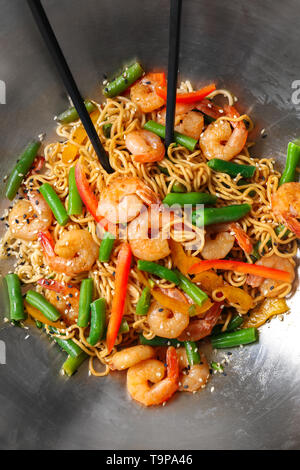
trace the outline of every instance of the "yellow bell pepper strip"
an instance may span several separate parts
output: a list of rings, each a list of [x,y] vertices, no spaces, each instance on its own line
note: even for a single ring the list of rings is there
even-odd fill
[[[229,270],[243,273],[248,274],[253,274],[265,278],[272,279],[284,282],[291,283],[292,281],[292,274],[286,271],[275,269],[260,265],[247,263],[233,260],[217,259],[210,260],[205,260],[197,263],[189,269],[189,274],[195,274],[212,269],[218,269]]]
[[[265,299],[263,303],[250,312],[250,316],[245,319],[243,324],[243,328],[253,327],[257,328],[264,324],[270,317],[281,314],[287,312],[289,308],[286,303],[285,299],[278,299]]]
[[[111,313],[108,325],[107,332],[106,341],[108,353],[112,352],[120,327],[124,311],[126,296],[128,281],[130,270],[132,255],[131,249],[129,243],[122,243],[118,256],[115,277],[115,291],[112,303]]]
[[[253,300],[251,296],[246,292],[242,289],[237,287],[231,286],[225,286],[224,284],[224,286],[217,288],[218,293],[220,292],[226,299],[231,305],[235,305],[238,309],[240,309],[246,313],[247,312],[252,308],[253,308]]]
[[[187,302],[186,303],[175,299],[163,293],[160,289],[151,289],[151,294],[156,301],[165,308],[170,310],[174,312],[175,311],[192,316],[202,316],[211,308],[213,304],[209,299],[205,301],[203,305],[201,306],[195,304],[191,304]]]
[[[64,147],[62,154],[62,163],[72,163],[78,154],[79,145],[82,145],[87,138],[87,134],[83,126],[78,126],[75,130],[71,138],[76,144],[71,143],[73,142],[67,142]],[[90,114],[91,119],[94,124],[96,123],[99,116],[99,111],[97,110]]]
[[[57,328],[61,328],[61,321],[53,322],[47,318],[37,309],[25,301],[24,304],[25,307],[27,312],[31,317],[40,322],[48,326],[56,327]]]
[[[212,293],[213,290],[224,285],[224,283],[223,279],[214,272],[212,271],[207,271],[199,273],[191,280],[195,283],[199,283],[203,289],[209,293]]]
[[[253,246],[250,238],[247,234],[241,227],[239,224],[235,223],[231,223],[229,227],[231,232],[233,232],[234,235],[238,244],[245,253],[250,254],[251,254],[253,250]]]
[[[173,263],[179,270],[182,274],[187,275],[188,273],[189,268],[194,265],[197,261],[201,261],[197,258],[192,256],[188,256],[185,252],[181,244],[177,242],[172,239],[169,240],[169,244],[171,251],[171,256]]]

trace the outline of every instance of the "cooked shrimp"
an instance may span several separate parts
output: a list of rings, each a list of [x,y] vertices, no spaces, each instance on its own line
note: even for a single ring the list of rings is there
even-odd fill
[[[155,90],[156,86],[160,85],[156,79],[157,74],[148,73],[143,77],[131,87],[130,92],[130,99],[140,108],[143,113],[149,113],[161,107],[165,104],[165,100],[157,95]]]
[[[47,289],[46,296],[50,303],[54,305],[58,310],[61,314],[63,320],[67,326],[71,326],[72,324],[76,323],[78,315],[79,307],[79,297],[80,291],[75,287],[71,285],[65,283],[46,279],[42,279],[36,282],[40,285]]]
[[[202,114],[196,111],[191,111],[195,108],[195,104],[185,104],[177,103],[175,110],[175,127],[174,127],[176,131],[182,133],[191,137],[198,140],[204,126],[204,118]],[[160,123],[165,125],[166,117],[166,107],[157,114],[159,124]]]
[[[155,349],[150,346],[144,345],[138,345],[136,346],[130,347],[116,353],[109,359],[108,363],[111,370],[123,370],[133,366],[137,364],[142,361],[155,357]]]
[[[209,100],[208,99],[204,99],[196,105],[196,109],[197,109],[208,116],[212,117],[213,119],[217,119],[221,117],[221,116],[225,114],[223,108],[213,103]]]
[[[134,256],[149,261],[155,261],[164,258],[170,254],[170,249],[166,235],[162,233],[162,227],[165,221],[165,218],[169,217],[169,212],[161,211],[160,208],[155,205],[143,212],[128,225],[128,239]]]
[[[146,406],[158,405],[167,401],[177,391],[178,387],[179,370],[177,354],[174,347],[169,347],[167,351],[167,374],[165,378],[165,367],[163,363],[155,359],[149,359],[141,362],[134,366],[129,368],[127,374],[127,389],[132,398]],[[149,382],[153,383],[150,386]]]
[[[273,292],[274,288],[279,286],[283,282],[275,280],[262,278],[261,276],[252,275],[248,275],[247,280],[247,284],[253,287],[259,287],[260,293],[266,297],[276,297],[278,294],[278,292]],[[286,258],[279,257],[279,256],[274,254],[270,256],[264,256],[254,264],[265,266],[270,268],[279,269],[291,273],[292,277],[292,283],[295,277],[295,269],[290,260]]]
[[[221,120],[210,124],[200,137],[200,147],[204,155],[207,159],[218,158],[226,160],[230,160],[241,152],[246,142],[248,133],[245,125],[243,121],[236,122],[232,122],[233,132],[229,123],[227,120]],[[232,107],[228,106],[224,108],[227,116],[232,117],[239,117],[239,113]]]
[[[47,230],[51,225],[53,219],[51,210],[40,193],[36,191],[30,191],[28,194],[28,200],[24,199],[18,201],[12,209],[9,215],[9,224],[12,235],[18,238],[28,241],[38,240],[38,232]]]
[[[287,226],[291,231],[295,233],[298,238],[300,238],[300,223],[298,219],[300,218],[300,183],[296,182],[292,182],[290,183],[285,183],[281,185],[272,198],[272,207],[274,214],[278,216]]]
[[[160,336],[166,338],[177,338],[187,327],[189,323],[189,315],[181,312],[172,311],[161,306],[158,302],[154,301],[151,305],[147,315],[147,319],[149,326],[151,330],[155,335]],[[182,302],[187,302],[186,298],[176,287],[171,289],[162,289],[163,293],[173,298]]]
[[[235,240],[234,236],[227,232],[220,232],[215,235],[215,237],[211,234],[206,234],[205,239],[205,244],[201,252],[202,257],[205,259],[221,259],[225,258],[232,248],[234,244]]]
[[[186,348],[182,347],[177,349],[177,353],[178,357],[180,374],[179,379],[179,391],[189,392],[193,392],[205,387],[206,384],[210,376],[209,367],[205,355],[202,353],[200,353],[201,362],[199,364],[189,365],[185,349]]]
[[[91,234],[87,231],[82,229],[73,230],[64,232],[59,240],[54,244],[49,233],[45,232],[40,232],[40,239],[44,253],[46,263],[49,265],[52,270],[71,276],[90,270],[97,258],[99,249],[97,245],[94,241]]]
[[[222,303],[216,302],[209,310],[206,314],[204,318],[200,319],[191,320],[188,326],[182,333],[178,338],[181,341],[198,341],[203,338],[211,334],[211,332],[217,321],[221,313]]]
[[[138,178],[134,177],[119,177],[115,179],[102,191],[97,211],[97,215],[104,217],[112,223],[126,223],[134,219],[141,211],[144,205],[159,204],[160,201],[157,195],[142,181]]]
[[[134,160],[137,162],[155,162],[160,161],[164,158],[165,152],[165,148],[160,137],[153,133],[146,130],[136,130],[138,131],[133,131],[126,135],[125,142],[126,147],[134,156]]]

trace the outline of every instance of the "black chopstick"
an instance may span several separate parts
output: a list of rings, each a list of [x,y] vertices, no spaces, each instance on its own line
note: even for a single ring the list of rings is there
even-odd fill
[[[180,24],[182,0],[170,0],[169,38],[168,68],[167,98],[166,111],[166,128],[165,141],[166,149],[174,140],[174,119],[176,100],[177,79],[180,37]]]
[[[96,153],[102,166],[107,173],[113,173],[114,169],[110,165],[108,156],[100,141],[99,137],[86,109],[81,95],[64,56],[40,0],[27,0],[27,2],[42,36],[53,58],[66,89],[77,111],[81,121],[84,127]]]

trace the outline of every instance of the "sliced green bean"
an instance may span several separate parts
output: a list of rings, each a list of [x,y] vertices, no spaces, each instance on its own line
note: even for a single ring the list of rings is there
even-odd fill
[[[111,136],[111,131],[112,125],[111,123],[107,123],[103,125],[103,133],[106,138],[110,138]]]
[[[102,262],[109,262],[111,254],[116,237],[112,234],[109,232],[105,232],[105,233],[101,242],[99,250],[99,261]]]
[[[173,271],[175,272],[175,273],[179,279],[179,286],[197,305],[201,306],[208,298],[207,294],[203,291],[195,284],[191,281],[178,270],[177,269]]]
[[[60,312],[49,302],[46,300],[44,296],[39,293],[32,290],[28,290],[25,298],[28,303],[32,306],[36,308],[48,319],[53,322],[56,322],[61,316]]]
[[[256,168],[255,166],[249,165],[238,164],[233,162],[223,160],[221,159],[215,158],[208,161],[207,164],[209,167],[215,171],[225,173],[233,177],[240,175],[245,178],[252,178],[255,172]]]
[[[105,298],[100,298],[91,303],[91,323],[89,336],[86,341],[94,347],[104,336],[105,329],[106,323],[106,317]]]
[[[118,334],[127,333],[129,332],[129,326],[127,321],[124,317],[121,322],[121,323]]]
[[[225,332],[215,336],[212,336],[211,339],[212,347],[215,349],[221,349],[228,348],[251,343],[256,342],[258,338],[258,333],[257,329],[252,327],[252,328],[243,329],[235,331],[229,332]]]
[[[300,147],[299,145],[300,141],[298,140],[297,140],[293,142],[289,142],[288,146],[286,164],[285,168],[280,180],[279,185],[280,186],[286,183],[295,181],[296,173],[296,169],[299,164],[300,160]]]
[[[244,321],[243,317],[239,315],[235,315],[229,322],[226,329],[226,332],[231,331],[233,331],[240,327]],[[216,335],[220,333],[222,333],[222,329],[223,325],[222,324],[218,324],[213,328],[212,333],[212,335]]]
[[[59,197],[55,191],[49,183],[44,183],[40,188],[40,192],[49,206],[53,214],[59,225],[64,226],[69,221],[69,217],[67,212]]]
[[[69,189],[68,210],[68,214],[71,215],[80,215],[82,212],[82,201],[79,194],[76,183],[75,176],[75,167],[71,167],[69,171]]]
[[[175,181],[172,186],[172,190],[171,188],[172,193],[185,193],[187,192],[187,188],[181,183],[177,181]]]
[[[251,209],[251,205],[247,204],[241,204],[237,205],[233,205],[217,208],[206,208],[199,210],[193,211],[192,216],[192,223],[199,227],[205,226],[213,224],[223,223],[236,221],[240,219],[246,215]]]
[[[89,278],[82,280],[80,288],[79,305],[78,319],[77,322],[78,326],[83,328],[88,326],[90,317],[90,305],[92,301],[93,291],[93,278]]]
[[[82,352],[78,357],[74,358],[70,356],[67,359],[64,363],[62,367],[63,372],[68,376],[72,376],[78,369],[83,362],[90,356],[84,352]]]
[[[70,107],[70,108],[58,115],[56,118],[57,121],[66,124],[71,123],[79,119],[79,116],[75,107]],[[87,110],[89,114],[96,110],[97,108],[91,101],[87,100],[84,102],[86,109]]]
[[[142,271],[143,271],[156,275],[156,276],[174,283],[174,284],[178,285],[180,281],[178,275],[173,271],[163,266],[153,262],[149,261],[142,260],[138,260],[138,269]]]
[[[151,301],[151,291],[149,287],[147,285],[143,290],[141,295],[137,303],[136,308],[136,315],[147,315],[147,313],[150,307]]]
[[[170,346],[179,347],[184,345],[184,343],[176,339],[170,339],[157,336],[150,340],[146,339],[142,334],[139,335],[140,343],[144,345],[157,346]]]
[[[82,350],[75,342],[70,339],[63,339],[63,337],[52,336],[52,337],[59,346],[69,355],[74,358],[78,357],[82,352]],[[57,329],[52,329],[53,332],[58,333]]]
[[[10,305],[10,321],[20,321],[25,319],[26,317],[21,289],[21,286],[19,278],[16,273],[12,273],[5,276],[5,280],[7,285],[8,292]]]
[[[176,132],[174,132],[174,136],[175,142],[179,145],[186,147],[189,151],[194,151],[196,146],[198,142],[197,140],[183,134]],[[150,120],[144,125],[144,129],[154,133],[159,136],[163,139],[165,139],[165,126],[154,121]]]
[[[213,204],[217,201],[217,197],[214,195],[206,193],[191,192],[189,193],[182,194],[170,193],[164,198],[163,203],[171,206],[177,204],[181,206],[187,205],[208,204]]]
[[[7,182],[5,195],[9,200],[13,200],[17,193],[22,182],[32,165],[39,149],[41,144],[41,140],[35,140],[30,142],[21,155],[18,162],[17,162],[10,175]]]
[[[201,358],[199,353],[197,344],[195,342],[189,341],[185,341],[184,344],[187,356],[188,361],[190,366],[192,366],[201,362]]]
[[[121,94],[145,73],[139,63],[136,63],[131,66],[125,69],[122,74],[106,85],[103,91],[104,95],[111,98]]]

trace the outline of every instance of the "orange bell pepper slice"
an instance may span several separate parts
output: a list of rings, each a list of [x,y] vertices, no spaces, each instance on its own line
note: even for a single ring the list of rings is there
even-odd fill
[[[217,288],[218,292],[222,293],[225,298],[230,302],[230,304],[236,305],[238,309],[241,309],[246,312],[253,307],[253,300],[251,296],[246,292],[242,289],[237,287],[231,286],[225,286],[224,284],[224,286]]]
[[[25,301],[24,304],[27,311],[30,316],[44,324],[58,328],[61,328],[61,323],[60,321],[54,322],[51,321],[44,316],[39,310],[35,308],[30,305]]]

